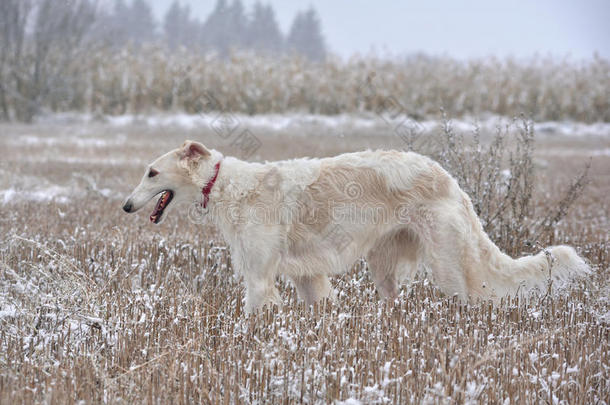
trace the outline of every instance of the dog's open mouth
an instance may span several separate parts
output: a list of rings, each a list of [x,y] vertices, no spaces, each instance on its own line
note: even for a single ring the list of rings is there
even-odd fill
[[[156,204],[156,205],[150,217],[150,221],[155,224],[159,223],[163,215],[164,210],[165,210],[173,198],[173,192],[170,190],[166,190],[162,192],[160,197]]]

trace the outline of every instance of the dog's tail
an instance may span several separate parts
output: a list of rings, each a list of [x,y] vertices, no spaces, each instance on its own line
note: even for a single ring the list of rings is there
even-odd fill
[[[571,278],[589,273],[590,269],[584,260],[576,252],[571,246],[560,245],[547,248],[537,254],[510,260],[509,264],[502,273],[496,272],[490,272],[485,279],[491,290],[492,296],[499,297],[508,294],[514,294],[520,291],[526,292],[539,287],[543,292],[549,285],[551,281],[556,286],[561,286]]]
[[[470,292],[473,296],[497,298],[531,290],[537,288],[543,291],[549,286],[549,282],[553,281],[553,286],[561,286],[574,277],[590,273],[590,268],[583,258],[578,255],[573,247],[562,245],[549,247],[534,255],[525,256],[515,259],[501,252],[499,248],[493,243],[485,233],[477,218],[479,224],[478,241],[483,251],[487,253],[479,256],[480,264],[478,277],[476,277],[480,283]]]

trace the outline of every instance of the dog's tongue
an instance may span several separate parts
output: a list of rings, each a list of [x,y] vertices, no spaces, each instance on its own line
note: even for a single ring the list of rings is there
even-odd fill
[[[165,191],[164,191],[157,202],[155,207],[149,219],[153,223],[158,223],[169,200],[170,194],[169,192]]]

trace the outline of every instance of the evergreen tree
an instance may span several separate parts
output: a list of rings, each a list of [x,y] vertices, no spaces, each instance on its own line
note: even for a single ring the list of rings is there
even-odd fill
[[[200,29],[199,22],[190,18],[191,11],[189,5],[181,6],[177,0],[174,1],[168,10],[164,18],[164,23],[163,25],[165,38],[167,43],[170,48],[175,48],[179,46],[193,46],[196,44]]]
[[[155,38],[155,28],[156,26],[151,7],[145,0],[134,0],[129,11],[129,24],[127,27],[130,39],[137,43],[141,43],[153,41]]]
[[[182,36],[182,26],[184,23],[182,8],[178,2],[178,0],[174,0],[165,15],[163,25],[165,38],[169,47],[174,48],[182,44],[183,39]]]
[[[283,38],[280,30],[278,26],[273,8],[269,5],[262,5],[258,0],[254,5],[251,18],[248,27],[248,38],[247,45],[256,50],[266,51],[272,53],[277,53],[281,51],[283,44]]]
[[[127,41],[132,41],[138,44],[146,42],[152,42],[155,38],[155,31],[156,25],[150,5],[144,0],[135,0],[129,5],[123,0],[116,0],[114,6],[114,11],[112,15],[107,17],[107,21],[108,28],[112,33],[112,41],[120,45]]]
[[[314,61],[321,61],[325,59],[326,52],[326,48],[323,36],[321,32],[321,26],[320,21],[316,12],[313,8],[303,12],[298,12],[292,24],[287,40],[287,46],[289,50],[299,53]]]
[[[228,8],[226,0],[217,0],[215,7],[204,23],[202,33],[202,41],[204,46],[209,49],[215,49],[222,55],[227,55],[230,47],[230,41],[227,33],[230,27],[228,15]]]
[[[229,46],[232,48],[244,48],[247,41],[247,27],[248,23],[243,4],[240,0],[233,0],[233,2],[227,11],[228,15],[227,16],[228,31],[225,33],[228,37]]]
[[[115,0],[113,12],[106,17],[108,27],[108,32],[110,32],[110,38],[112,43],[119,45],[124,44],[128,39],[128,33],[126,28],[129,23],[129,8],[124,0]]]

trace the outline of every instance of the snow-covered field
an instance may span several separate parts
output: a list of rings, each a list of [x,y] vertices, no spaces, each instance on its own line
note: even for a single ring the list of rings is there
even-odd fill
[[[333,280],[339,299],[307,309],[297,301],[295,290],[285,280],[277,280],[286,306],[247,318],[241,310],[242,287],[232,271],[230,253],[219,236],[209,225],[198,225],[174,211],[162,227],[149,224],[146,211],[129,217],[120,210],[121,200],[139,180],[147,163],[159,154],[180,145],[184,139],[196,139],[223,152],[252,160],[269,160],[303,156],[324,156],[366,148],[408,148],[404,128],[417,132],[414,146],[424,151],[433,145],[422,140],[439,129],[438,121],[415,122],[406,117],[281,115],[169,115],[98,117],[63,114],[39,119],[34,125],[0,124],[0,357],[0,402],[74,402],[81,400],[112,403],[165,402],[326,403],[610,403],[609,268],[610,123],[538,122],[536,168],[542,186],[534,198],[542,205],[552,205],[564,184],[591,158],[590,185],[555,232],[555,243],[573,243],[593,264],[594,274],[556,295],[508,300],[495,308],[486,303],[461,305],[439,293],[423,276],[411,286],[404,286],[396,302],[380,302],[363,261],[356,263],[352,272]],[[477,123],[483,140],[511,120],[490,117],[478,120],[453,120],[453,127],[470,133]],[[244,130],[252,143],[242,143]]]

